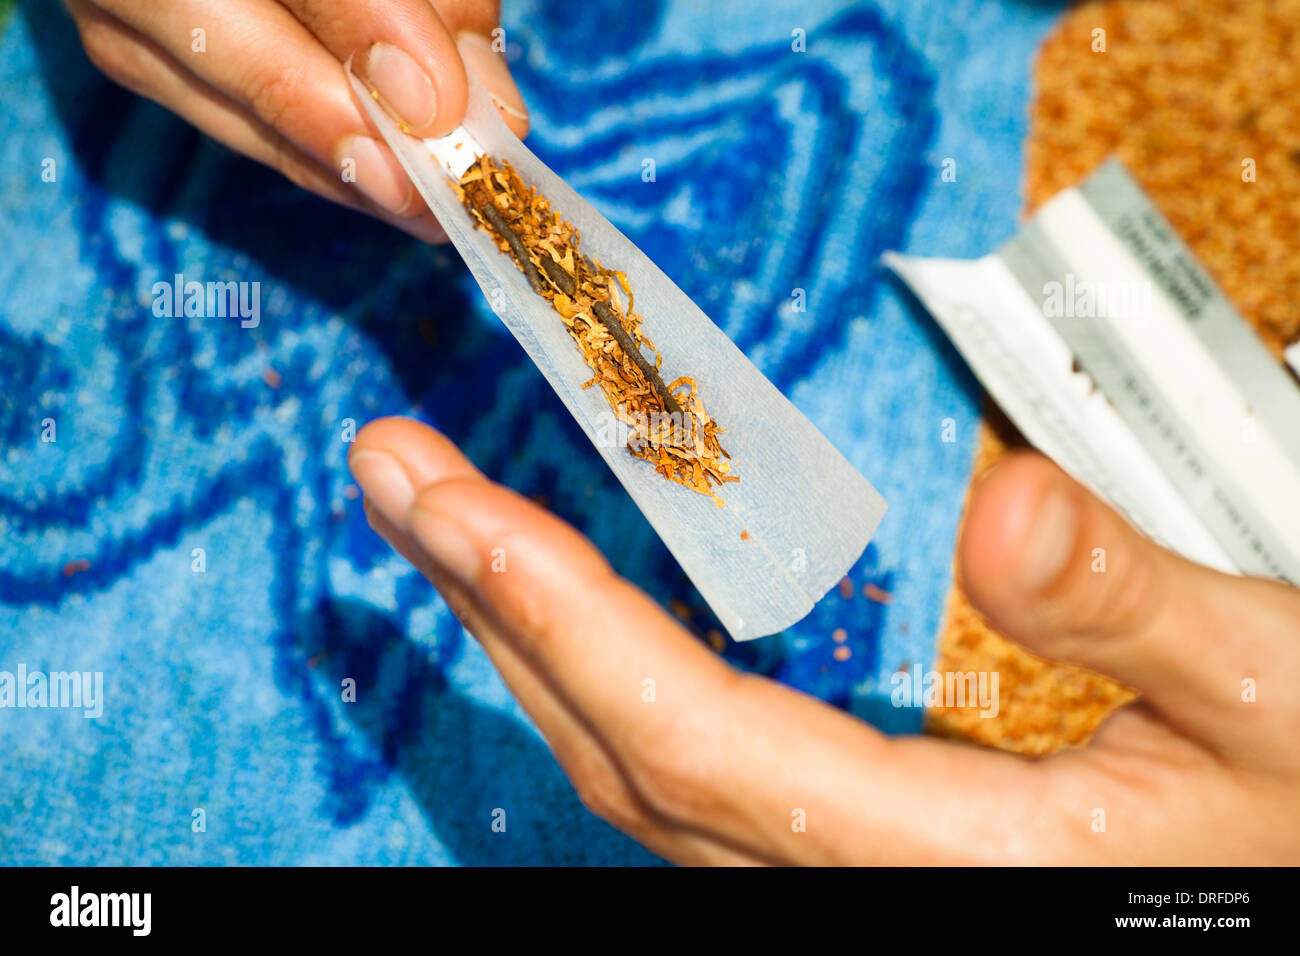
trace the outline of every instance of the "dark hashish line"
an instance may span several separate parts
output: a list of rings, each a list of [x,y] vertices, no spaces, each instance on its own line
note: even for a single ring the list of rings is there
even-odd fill
[[[646,359],[616,315],[605,301],[594,301],[592,310],[626,355],[634,362],[663,402],[666,410],[672,414],[682,414],[682,408],[664,382],[657,368]],[[493,202],[489,201],[476,206],[493,229],[506,241],[532,289],[541,295],[545,288],[545,280],[532,260],[522,239],[508,224]],[[576,294],[576,280],[548,255],[538,255],[547,277],[560,291],[571,298]],[[590,272],[595,273],[590,261],[582,257]]]

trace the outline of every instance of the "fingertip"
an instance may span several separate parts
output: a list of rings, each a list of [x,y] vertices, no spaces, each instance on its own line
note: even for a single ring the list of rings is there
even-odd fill
[[[349,454],[349,462],[362,451],[378,452],[390,456],[399,462],[409,476],[412,486],[417,490],[434,483],[453,478],[474,478],[482,481],[482,474],[451,440],[427,424],[408,417],[388,416],[367,423],[357,435]]]
[[[400,416],[383,416],[366,423],[357,434],[349,452],[350,457],[363,450],[388,452],[412,442],[428,441],[438,433],[427,425],[412,418]]]
[[[981,477],[971,498],[959,546],[959,570],[966,593],[982,609],[996,608],[1008,602],[1027,600],[1050,585],[1061,574],[1073,550],[1078,524],[1076,485],[1059,468],[1038,453],[1015,452],[995,465]]]
[[[407,133],[423,138],[446,135],[462,122],[468,101],[467,75],[454,38],[436,12],[430,8],[431,20],[405,24],[407,32],[388,40],[380,40],[353,54],[347,61],[348,66],[362,76],[372,95]]]
[[[459,584],[468,588],[477,587],[489,550],[472,517],[485,496],[492,497],[493,487],[487,482],[464,478],[450,477],[425,486],[416,494],[407,517],[409,530],[414,540],[436,565],[452,575]]]
[[[1096,637],[1144,633],[1177,597],[1170,571],[1194,569],[1134,529],[1124,518],[1041,455],[1024,453],[1014,456],[991,470],[973,494],[959,553],[963,586],[974,607],[999,631],[1049,657],[1094,666],[1104,658],[1068,643],[1081,635]]]
[[[452,528],[469,540],[478,554],[499,557],[495,575],[485,575],[486,579],[501,580],[506,592],[521,572],[530,579],[549,580],[553,574],[571,583],[572,579],[591,581],[594,575],[609,571],[609,564],[588,539],[565,521],[511,489],[482,478],[462,475],[446,477],[419,490],[410,512],[422,519],[411,523],[423,545],[433,553],[437,550],[439,528]],[[514,600],[507,594],[496,594],[500,598]]]
[[[412,511],[435,517],[457,514],[486,508],[495,513],[500,510],[499,496],[507,489],[469,475],[449,475],[440,480],[427,484],[420,489],[412,503]]]
[[[359,63],[375,95],[391,113],[401,119],[404,124],[416,132],[432,126],[438,118],[441,98],[436,90],[427,62],[423,63],[397,45],[382,41],[371,45]]]
[[[559,603],[571,598],[575,581],[588,588],[612,572],[606,560],[582,534],[558,517],[510,489],[483,479],[451,476],[424,487],[416,495],[409,513],[409,528],[421,548],[465,587],[476,589],[483,601],[506,612],[515,622],[532,620],[528,610],[531,601]]]
[[[340,172],[343,182],[348,183],[370,204],[371,208],[386,216],[401,219],[427,211],[414,189],[412,182],[386,143],[369,135],[355,134],[344,138],[335,145],[332,157],[333,168]]]
[[[426,483],[416,495],[412,509],[428,516],[457,518],[478,539],[488,540],[501,537],[507,531],[528,531],[537,520],[560,521],[543,508],[508,488],[490,481],[476,471],[471,473],[447,473],[434,482]]]
[[[510,129],[521,139],[527,135],[530,125],[529,112],[501,49],[494,39],[475,30],[464,30],[456,37],[457,47],[465,67],[484,86],[502,118]]]
[[[515,115],[502,108],[500,103],[497,103],[498,113],[511,131],[518,139],[523,140],[528,136],[531,126],[529,117]]]

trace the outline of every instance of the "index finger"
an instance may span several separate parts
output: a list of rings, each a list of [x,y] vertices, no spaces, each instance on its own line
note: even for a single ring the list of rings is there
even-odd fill
[[[1061,810],[1042,798],[1044,777],[1020,759],[928,739],[893,739],[815,699],[771,682],[736,672],[698,643],[648,597],[616,574],[581,534],[527,500],[475,476],[433,483],[420,492],[408,517],[412,538],[474,594],[523,656],[556,690],[604,743],[643,799],[659,814],[753,851],[794,861],[860,861],[864,850],[875,863],[1046,858],[1068,830]]]

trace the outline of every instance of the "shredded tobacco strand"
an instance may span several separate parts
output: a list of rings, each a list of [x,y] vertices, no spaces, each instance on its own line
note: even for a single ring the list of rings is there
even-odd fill
[[[633,457],[650,462],[663,477],[710,497],[720,506],[725,503],[712,489],[740,478],[730,474],[729,456],[717,437],[723,430],[705,410],[693,378],[681,377],[666,385],[661,373],[662,356],[642,331],[642,317],[633,310],[632,291],[624,273],[608,269],[578,250],[579,232],[550,207],[550,201],[525,184],[508,162],[499,162],[484,154],[453,185],[471,217],[520,268],[533,291],[545,298],[559,316],[594,374],[583,388],[598,384],[619,421],[631,431],[627,446]],[[651,351],[654,361],[647,359],[643,349]]]

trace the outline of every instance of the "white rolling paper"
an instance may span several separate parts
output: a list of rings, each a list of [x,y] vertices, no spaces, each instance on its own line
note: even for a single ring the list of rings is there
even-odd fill
[[[886,510],[886,503],[870,484],[667,276],[599,213],[529,151],[504,125],[486,92],[472,77],[469,107],[462,128],[440,142],[424,141],[402,132],[349,67],[349,77],[360,100],[472,272],[495,312],[520,342],[731,635],[740,641],[772,634],[800,620],[860,557]],[[727,431],[721,436],[739,480],[720,489],[726,507],[662,477],[647,463],[633,458],[621,442],[610,441],[612,412],[599,388],[581,389],[591,373],[561,320],[546,300],[534,292],[517,266],[467,214],[450,185],[448,164],[458,173],[478,148],[508,162],[581,232],[581,249],[609,268],[626,272],[646,332],[662,353],[664,377],[692,376],[713,418]]]

